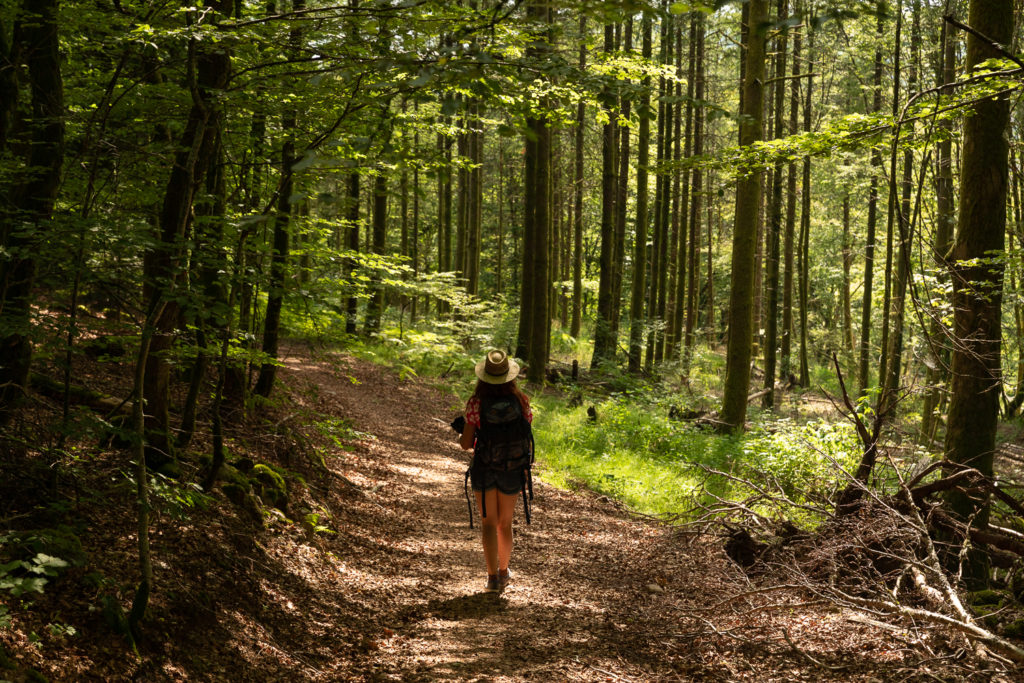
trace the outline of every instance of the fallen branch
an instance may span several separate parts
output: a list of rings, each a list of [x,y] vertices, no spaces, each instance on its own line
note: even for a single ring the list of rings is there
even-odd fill
[[[791,648],[795,652],[812,664],[822,669],[835,672],[847,669],[848,665],[834,666],[828,665],[816,659],[798,647],[789,635],[787,628],[780,628],[784,638]]]
[[[1024,650],[1012,643],[974,624],[936,612],[875,599],[863,598],[837,591],[843,599],[856,606],[869,608],[878,612],[941,624],[952,628],[995,650],[1004,654],[1017,662],[1024,662]]]

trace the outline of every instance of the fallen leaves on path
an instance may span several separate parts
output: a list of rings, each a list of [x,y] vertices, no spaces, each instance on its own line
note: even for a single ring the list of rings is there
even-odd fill
[[[469,530],[462,478],[468,460],[446,423],[461,410],[465,398],[446,393],[417,378],[401,380],[388,370],[343,354],[313,355],[293,350],[281,373],[289,394],[282,422],[300,423],[310,415],[344,417],[360,435],[347,451],[332,445],[324,458],[334,477],[310,471],[288,512],[297,520],[301,510],[318,510],[331,533],[317,533],[280,517],[259,530],[227,501],[191,517],[186,525],[160,520],[153,548],[158,565],[148,640],[136,661],[94,617],[81,616],[81,639],[37,649],[0,634],[7,646],[56,680],[451,681],[788,681],[913,679],[922,647],[894,630],[883,630],[793,592],[733,599],[753,586],[725,556],[718,538],[684,538],[655,521],[631,515],[604,497],[555,489],[535,479],[532,526],[517,513],[512,585],[503,596],[482,593],[486,576],[477,530]],[[96,535],[107,545],[93,559],[124,595],[132,580],[130,524],[120,526],[93,508]],[[46,598],[69,614],[83,614],[84,607],[54,593]],[[283,466],[303,470],[293,451],[275,443]],[[246,436],[264,442],[274,434]]]

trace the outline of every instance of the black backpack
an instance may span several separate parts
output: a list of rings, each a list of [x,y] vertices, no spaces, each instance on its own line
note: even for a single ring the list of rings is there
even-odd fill
[[[515,394],[481,399],[480,412],[481,426],[477,429],[474,450],[474,463],[492,470],[504,472],[524,470],[522,493],[526,522],[530,525],[531,518],[528,500],[533,498],[531,466],[534,460],[534,441],[530,422],[525,418],[520,400]],[[472,505],[466,489],[466,494],[470,515],[470,527],[473,527]],[[486,505],[482,503],[482,514],[486,517]],[[469,469],[464,479],[469,480]]]

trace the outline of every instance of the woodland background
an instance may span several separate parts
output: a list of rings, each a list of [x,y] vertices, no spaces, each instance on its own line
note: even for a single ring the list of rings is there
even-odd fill
[[[0,507],[0,590],[16,596],[40,591],[68,565],[32,528],[30,510],[79,475],[99,452],[130,453],[139,576],[129,608],[113,620],[137,641],[151,595],[150,501],[155,483],[190,503],[217,490],[254,509],[273,504],[287,477],[263,462],[240,469],[230,434],[281,409],[278,374],[284,341],[304,340],[374,356],[404,377],[446,375],[492,345],[523,360],[530,383],[561,388],[559,411],[592,404],[594,416],[619,415],[602,440],[583,445],[584,418],[545,433],[554,480],[560,467],[643,508],[626,489],[651,489],[640,476],[616,474],[606,458],[644,411],[665,414],[648,440],[631,445],[632,471],[657,471],[647,456],[699,467],[682,499],[652,503],[649,509],[725,529],[741,566],[763,555],[767,518],[809,528],[858,515],[891,515],[919,534],[895,568],[868,563],[894,597],[905,578],[931,605],[910,608],[874,593],[841,599],[883,601],[897,617],[917,608],[1012,659],[1022,654],[1004,617],[985,631],[961,599],[962,591],[1006,590],[985,604],[1006,616],[1018,608],[1024,529],[1017,474],[1024,393],[1024,193],[1021,178],[1019,3],[1011,0],[652,2],[433,0],[264,1],[0,0],[0,439],[10,495]],[[693,449],[725,449],[722,463],[694,462]],[[802,452],[774,437],[809,438],[820,439]]]

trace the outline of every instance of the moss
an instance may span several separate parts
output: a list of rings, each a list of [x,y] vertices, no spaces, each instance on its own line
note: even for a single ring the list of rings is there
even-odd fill
[[[45,676],[34,669],[27,669],[24,674],[25,680],[31,683],[49,683],[49,679]]]
[[[231,482],[222,484],[221,489],[225,496],[233,503],[237,505],[242,505],[245,497],[249,492],[248,482],[244,487],[238,484]]]
[[[969,603],[976,606],[985,605],[997,605],[1002,603],[1007,596],[999,591],[988,589],[971,592],[968,597]]]
[[[1003,628],[1003,633],[1006,637],[1010,637],[1020,639],[1024,639],[1024,618],[1020,618],[1009,623]]]
[[[992,629],[998,627],[999,621],[998,611],[1000,610],[999,604],[981,604],[974,605],[973,609],[980,620],[987,628]]]
[[[221,480],[227,484],[231,484],[244,489],[247,493],[251,487],[251,483],[248,477],[230,464],[223,463],[218,475]]]
[[[282,475],[269,466],[261,463],[254,466],[250,475],[253,486],[264,502],[283,511],[287,510],[288,493],[285,479]]]
[[[156,470],[160,475],[176,480],[181,478],[183,472],[181,465],[177,460],[171,460],[161,464]]]

